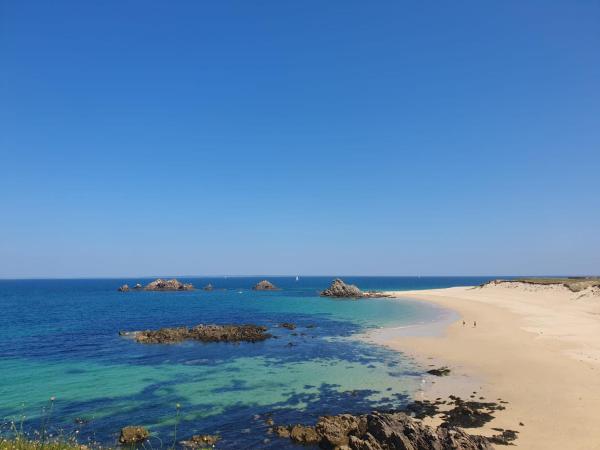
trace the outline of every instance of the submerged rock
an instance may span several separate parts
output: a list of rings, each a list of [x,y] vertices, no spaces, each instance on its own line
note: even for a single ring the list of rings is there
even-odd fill
[[[321,292],[320,295],[324,296],[342,298],[359,298],[364,296],[364,294],[357,286],[349,284],[344,283],[344,281],[338,278],[331,283],[330,287]]]
[[[117,289],[120,292],[126,292],[130,291],[128,284],[125,284],[121,286]]]
[[[284,328],[291,330],[292,330],[296,329],[296,325],[292,323],[285,322],[280,324],[281,327]]]
[[[186,327],[168,328],[164,328],[157,330],[150,330],[131,332],[120,332],[120,335],[132,337],[139,343],[152,344],[165,344],[181,342],[185,340],[195,340],[203,342],[256,342],[265,340],[273,336],[266,332],[267,328],[263,326],[251,325],[207,325],[201,324],[191,328]]]
[[[214,446],[221,437],[217,435],[201,434],[203,435],[194,435],[188,440],[180,441],[180,444],[185,447],[194,448],[202,448],[208,446]]]
[[[146,285],[144,289],[148,291],[176,291],[193,290],[194,288],[192,284],[185,284],[178,281],[177,279],[165,280],[159,278]]]
[[[367,415],[355,416],[347,414],[336,416],[322,416],[314,428],[301,426],[290,427],[278,427],[281,431],[275,430],[279,436],[291,438],[298,442],[318,444],[321,448],[360,450],[389,450],[393,449],[414,450],[493,450],[488,438],[468,434],[462,429],[445,425],[434,428],[422,424],[404,413],[381,413],[375,412]],[[310,441],[295,440],[292,436],[292,431],[297,427],[297,436],[310,439]]]
[[[128,426],[121,429],[119,440],[119,444],[129,445],[134,444],[141,443],[147,440],[150,435],[148,430],[144,427],[140,426]]]
[[[273,284],[267,280],[262,280],[253,287],[253,290],[278,290],[278,288]]]
[[[203,287],[203,290],[208,291],[212,291],[214,289],[211,283],[208,284]]]

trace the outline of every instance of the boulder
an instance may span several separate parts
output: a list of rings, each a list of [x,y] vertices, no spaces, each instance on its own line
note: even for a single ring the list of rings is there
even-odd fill
[[[120,332],[121,336],[132,337],[139,343],[150,344],[164,344],[177,343],[186,340],[195,340],[203,342],[256,342],[265,340],[273,336],[266,332],[267,328],[263,326],[251,325],[207,325],[201,324],[191,328],[186,327],[164,328],[157,330],[150,330],[131,332]]]
[[[344,283],[344,281],[338,278],[331,283],[330,287],[321,292],[320,295],[323,296],[341,298],[359,298],[364,296],[364,294],[357,286],[349,284]]]
[[[117,289],[120,292],[126,292],[130,291],[128,284],[125,284],[121,286]]]
[[[150,435],[148,430],[144,427],[140,426],[128,426],[121,429],[121,431],[119,439],[119,443],[125,445],[129,445],[141,443],[147,440]]]
[[[273,284],[267,280],[262,280],[253,287],[253,290],[278,290],[278,288]]]
[[[280,324],[281,327],[284,328],[291,330],[292,330],[296,329],[296,325],[292,323],[285,322]]]
[[[160,278],[146,285],[144,289],[148,291],[182,291],[193,290],[194,288],[192,284],[185,284],[178,281],[178,279],[164,280]]]
[[[143,288],[141,284],[139,283],[137,283],[134,287],[134,289],[139,290]]]

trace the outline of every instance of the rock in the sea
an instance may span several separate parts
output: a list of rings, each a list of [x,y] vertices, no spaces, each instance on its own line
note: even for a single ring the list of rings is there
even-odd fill
[[[366,450],[390,450],[394,449],[411,450],[493,450],[488,438],[468,434],[461,429],[445,425],[435,428],[425,425],[403,413],[381,413],[375,412],[367,415],[359,416],[346,415],[321,417],[314,430],[316,435],[316,441],[322,448],[335,449]],[[278,434],[283,437],[291,437],[293,428],[277,427],[286,430]],[[297,432],[302,436],[302,432],[312,427],[304,427]],[[311,439],[315,439],[309,430],[308,435]]]
[[[280,324],[281,327],[284,328],[291,330],[292,330],[296,329],[296,325],[292,323],[285,322]]]
[[[324,296],[342,298],[359,298],[364,296],[364,294],[357,286],[349,284],[344,283],[344,281],[338,278],[331,283],[330,287],[321,292],[320,295]]]
[[[160,278],[146,285],[144,289],[148,291],[180,291],[193,290],[194,288],[192,284],[185,284],[178,281],[177,279],[165,280]]]
[[[141,289],[142,289],[142,285],[140,283],[136,283],[136,286],[135,284],[134,289],[138,290]]]
[[[290,430],[288,427],[282,426],[277,426],[274,428],[274,432],[280,437],[285,438],[289,438],[290,436]]]
[[[203,290],[208,291],[212,291],[214,289],[211,283],[208,284],[203,287]]]
[[[292,426],[289,432],[290,434],[290,439],[296,442],[304,444],[314,445],[320,443],[320,438],[316,431],[314,427],[306,426],[300,424]]]
[[[253,290],[278,290],[278,288],[273,284],[267,280],[262,280],[253,287]]]
[[[180,444],[185,447],[194,448],[203,448],[207,446],[214,446],[221,437],[217,435],[213,435],[203,434],[201,435],[194,435],[188,440],[181,441]]]
[[[203,342],[256,342],[265,340],[273,336],[266,332],[267,328],[263,326],[251,325],[207,325],[201,324],[191,328],[186,327],[168,328],[164,328],[157,330],[149,330],[133,332],[121,332],[121,336],[132,336],[138,343],[153,344],[167,344],[181,342],[185,340],[195,340]]]
[[[141,443],[147,440],[150,435],[148,431],[145,427],[139,426],[128,426],[121,429],[121,431],[119,439],[119,443],[125,445],[129,445]]]
[[[130,291],[128,284],[125,284],[121,286],[117,289],[120,292],[126,292]]]

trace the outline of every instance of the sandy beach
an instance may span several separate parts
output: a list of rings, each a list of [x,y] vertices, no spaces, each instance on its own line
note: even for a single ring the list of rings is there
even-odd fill
[[[477,433],[488,435],[494,434],[493,427],[519,431],[515,446],[529,450],[544,449],[583,450],[600,449],[600,428],[597,423],[597,412],[600,408],[600,297],[597,290],[574,293],[562,286],[533,286],[511,283],[504,285],[490,285],[482,288],[462,287],[432,290],[393,292],[394,297],[414,299],[429,302],[455,310],[462,316],[437,337],[413,337],[385,334],[385,344],[413,356],[427,366],[447,365],[453,372],[447,377],[427,377],[421,397],[429,400],[450,395],[485,397],[486,401],[506,400],[506,410],[495,413],[495,418]]]

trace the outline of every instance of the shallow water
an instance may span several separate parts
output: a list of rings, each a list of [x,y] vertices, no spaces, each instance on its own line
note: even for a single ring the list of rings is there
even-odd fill
[[[288,443],[268,435],[265,417],[272,416],[276,423],[313,422],[320,415],[402,406],[419,386],[423,369],[399,353],[351,337],[374,327],[394,327],[443,321],[448,311],[422,303],[384,299],[357,301],[320,298],[317,292],[328,285],[332,277],[268,277],[283,290],[272,292],[256,292],[249,289],[262,278],[179,278],[198,287],[212,283],[216,291],[118,293],[115,288],[124,283],[149,282],[145,279],[91,280],[38,280],[0,281],[0,304],[3,310],[0,331],[0,417],[18,420],[24,414],[26,428],[39,428],[52,397],[51,428],[62,429],[107,445],[114,445],[119,428],[131,424],[147,425],[162,442],[172,443],[176,421],[178,438],[201,432],[222,434],[221,448],[285,448]],[[254,344],[205,344],[190,342],[173,345],[142,345],[118,336],[119,330],[134,330],[200,323],[251,323],[268,326],[277,338]],[[363,289],[419,289],[478,284],[489,278],[346,277],[346,281],[356,283]],[[282,322],[294,322],[298,329],[291,331],[277,326]],[[75,425],[75,418],[85,419],[85,424]]]

